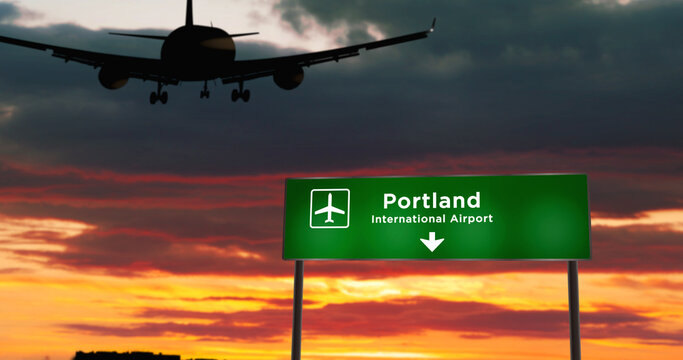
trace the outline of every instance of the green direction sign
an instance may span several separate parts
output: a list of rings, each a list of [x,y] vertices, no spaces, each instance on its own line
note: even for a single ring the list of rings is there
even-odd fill
[[[287,260],[342,259],[444,259],[569,260],[590,259],[590,222],[586,174],[557,175],[349,178],[287,179],[286,184],[285,216],[283,258]]]

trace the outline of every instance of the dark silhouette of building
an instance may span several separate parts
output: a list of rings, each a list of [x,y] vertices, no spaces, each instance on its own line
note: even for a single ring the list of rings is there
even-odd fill
[[[99,351],[86,353],[78,350],[73,360],[179,360],[181,359],[180,355],[171,355],[155,354],[151,352],[128,352],[124,353]]]

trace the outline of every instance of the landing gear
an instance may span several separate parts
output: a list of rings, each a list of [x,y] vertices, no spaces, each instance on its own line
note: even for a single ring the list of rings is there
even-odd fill
[[[158,101],[162,102],[160,103],[162,104],[166,104],[168,100],[168,92],[164,91],[160,93],[161,94],[154,92],[150,93],[150,99],[149,97],[150,104],[154,105]]]
[[[200,98],[207,98],[207,100],[210,96],[210,92],[208,89],[207,85],[207,81],[205,79],[204,83],[204,87],[202,91],[200,93]]]
[[[237,89],[233,89],[231,96],[232,101],[235,102],[239,99],[242,99],[245,103],[249,101],[250,97],[250,92],[248,89],[244,90],[243,87],[243,82],[239,82],[239,90]]]
[[[165,91],[162,92],[162,88],[163,86],[161,82],[158,82],[157,91],[155,92],[151,92],[149,98],[150,104],[154,105],[159,100],[162,104],[166,104],[168,100],[168,93]]]

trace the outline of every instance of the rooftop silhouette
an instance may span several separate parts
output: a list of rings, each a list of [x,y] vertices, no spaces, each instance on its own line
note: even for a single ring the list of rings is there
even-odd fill
[[[72,360],[181,360],[180,355],[165,355],[161,353],[157,354],[150,352],[127,352],[123,353],[99,351],[85,353],[87,352],[78,351]],[[213,359],[193,359],[196,360],[215,360]]]

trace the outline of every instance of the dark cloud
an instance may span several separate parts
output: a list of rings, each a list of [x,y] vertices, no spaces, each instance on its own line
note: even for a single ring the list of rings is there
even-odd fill
[[[0,3],[0,23],[10,22],[15,19],[19,17],[21,13],[15,4],[9,3]]]
[[[29,273],[33,272],[33,270],[21,268],[0,268],[0,275],[4,275],[21,274]]]
[[[246,176],[181,176],[149,173],[129,174],[75,168],[27,167],[5,163],[0,169],[0,213],[8,216],[69,219],[96,226],[96,229],[74,238],[64,239],[51,233],[33,232],[22,235],[35,241],[64,246],[65,251],[60,253],[24,251],[17,254],[38,256],[51,265],[86,271],[102,271],[123,276],[143,276],[149,269],[178,274],[195,274],[290,275],[292,264],[281,260],[282,233],[283,177],[307,176],[304,172]],[[681,204],[679,165],[681,154],[672,150],[649,149],[645,152],[638,150],[509,153],[492,156],[440,157],[427,161],[388,164],[381,168],[355,170],[348,175],[397,175],[445,173],[506,173],[521,169],[531,173],[547,169],[570,172],[582,165],[589,171],[592,214],[604,214],[635,218],[643,211],[676,208]],[[581,263],[581,272],[618,272],[637,273],[682,271],[681,264],[673,254],[680,253],[679,233],[667,228],[630,226],[622,228],[594,227],[592,235],[593,260]],[[441,273],[474,274],[509,272],[565,272],[565,264],[514,262],[435,262],[428,267],[420,262],[310,262],[306,273],[321,275],[372,277]]]
[[[263,328],[259,326],[242,326],[231,323],[194,324],[178,323],[146,323],[134,328],[119,328],[95,325],[73,324],[66,326],[68,329],[82,333],[97,335],[127,337],[153,337],[177,334],[192,334],[199,337],[202,341],[213,340],[249,341],[258,342],[273,341],[276,336],[281,335],[281,330],[270,328]]]
[[[437,1],[421,2],[395,0],[391,2],[282,2],[279,6],[288,19],[313,17],[325,25],[350,23],[353,41],[364,39],[365,24],[375,24],[389,36],[426,28],[433,15],[439,15],[438,29],[429,39],[365,53],[355,59],[307,68],[305,83],[293,92],[280,91],[269,78],[249,82],[254,101],[246,104],[228,102],[230,86],[216,88],[209,102],[198,99],[200,83],[187,83],[170,90],[171,104],[151,107],[145,101],[154,84],[133,81],[121,91],[107,91],[97,84],[96,71],[76,64],[62,64],[45,53],[4,45],[0,89],[4,104],[17,107],[11,118],[0,127],[0,153],[15,160],[40,164],[65,164],[129,172],[157,172],[219,174],[337,170],[436,156],[545,149],[668,147],[680,146],[682,102],[681,44],[672,35],[681,32],[683,8],[679,2],[652,1],[623,6],[604,6],[582,1],[468,2]],[[61,25],[40,29],[26,29],[4,25],[0,34],[87,49],[157,57],[159,43],[141,39],[118,38],[72,26]],[[244,59],[284,53],[270,44],[238,43],[238,50]]]
[[[163,233],[157,233],[128,229],[118,229],[105,232],[93,231],[78,237],[69,239],[68,251],[59,254],[39,251],[15,251],[19,255],[38,255],[50,266],[91,271],[104,272],[119,276],[144,276],[147,271],[159,270],[167,273],[188,274],[209,274],[228,275],[235,274],[272,276],[288,273],[289,267],[287,263],[279,260],[280,241],[272,241],[253,244],[242,240],[229,237],[214,239],[210,242],[204,242],[200,239],[176,239]]]
[[[82,221],[102,224],[103,219],[94,219],[93,215],[100,211],[112,216],[111,208],[135,209],[151,224],[156,210],[160,216],[165,211],[195,219],[211,216],[210,211],[215,211],[214,217],[222,216],[243,218],[237,209],[247,215],[254,207],[274,218],[283,204],[284,178],[318,175],[334,176],[468,174],[570,172],[588,173],[592,212],[601,216],[636,217],[642,211],[678,208],[683,200],[683,191],[678,185],[683,174],[679,165],[683,157],[679,150],[651,148],[630,150],[608,149],[595,149],[568,151],[542,151],[498,153],[453,157],[440,156],[427,158],[422,161],[389,163],[376,167],[324,173],[289,172],[266,175],[244,176],[180,176],[169,174],[141,173],[131,174],[66,167],[26,167],[0,161],[0,199],[8,212],[12,204],[37,204],[64,205],[79,208],[88,208],[95,213],[67,211],[69,217],[78,217]],[[185,223],[179,215],[169,226]]]
[[[418,333],[429,330],[456,332],[464,338],[485,338],[497,336],[506,336],[540,338],[566,338],[568,329],[567,311],[553,310],[513,310],[489,303],[444,301],[432,298],[419,297],[381,302],[364,302],[341,304],[329,304],[321,308],[304,310],[304,336],[355,336],[366,337],[389,336]],[[265,341],[286,335],[291,329],[291,310],[286,309],[278,310],[269,309],[228,313],[215,313],[168,309],[146,309],[139,314],[139,318],[168,321],[163,323],[151,322],[132,327],[120,327],[79,324],[69,324],[64,326],[73,331],[99,335],[128,336],[158,336],[168,334],[196,336],[218,340]],[[653,329],[658,320],[635,312],[606,308],[593,312],[581,312],[582,336],[587,339],[618,338],[632,338],[644,343],[653,342],[666,345],[678,345],[683,343],[683,335],[679,332],[665,332]],[[176,323],[175,319],[212,320],[212,324]],[[252,330],[262,328],[262,332]]]
[[[177,238],[169,234],[127,229],[117,229],[106,232],[93,231],[67,240],[46,236],[40,237],[44,242],[65,246],[65,252],[14,250],[15,255],[26,256],[33,262],[36,258],[50,266],[82,271],[103,272],[119,276],[143,276],[150,271],[159,271],[175,274],[201,274],[267,276],[290,276],[293,272],[293,262],[281,261],[281,238],[257,241],[228,236],[214,238],[209,241],[199,238]],[[592,260],[580,262],[579,268],[582,273],[661,273],[682,272],[683,268],[677,256],[683,249],[680,243],[680,233],[654,228],[631,227],[614,229],[597,227],[592,230]],[[437,261],[428,263],[417,261],[308,261],[306,267],[306,274],[313,276],[347,276],[359,278],[381,278],[389,276],[463,274],[475,275],[514,272],[566,272],[566,264],[562,262],[508,261]]]
[[[203,302],[226,301],[237,301],[260,302],[266,303],[272,307],[280,307],[291,308],[293,304],[293,300],[289,298],[280,299],[274,298],[264,298],[248,297],[226,296],[207,296],[209,297],[197,298],[178,298],[178,300],[192,302]],[[310,300],[305,299],[301,301],[303,305],[306,306],[317,304],[317,302]],[[152,298],[155,300],[159,300],[159,298]]]

